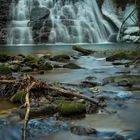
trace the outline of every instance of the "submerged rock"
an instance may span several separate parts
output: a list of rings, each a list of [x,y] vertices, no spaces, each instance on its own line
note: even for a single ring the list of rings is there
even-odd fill
[[[96,135],[97,134],[97,130],[93,128],[86,128],[82,126],[72,126],[71,125],[70,130],[73,134],[80,135],[85,135],[83,136],[90,135]]]

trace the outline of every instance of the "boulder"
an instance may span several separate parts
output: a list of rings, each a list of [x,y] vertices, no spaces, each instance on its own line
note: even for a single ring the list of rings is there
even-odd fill
[[[32,72],[33,71],[31,67],[27,66],[23,66],[21,69],[22,72]]]
[[[89,135],[93,135],[97,134],[97,130],[93,128],[85,128],[87,127],[73,125],[73,126],[70,127],[70,131],[74,134],[79,135],[85,135],[83,136]]]
[[[78,102],[62,102],[59,106],[59,112],[61,116],[70,116],[74,115],[85,114],[86,112],[86,105],[82,103]]]
[[[66,62],[68,62],[70,60],[70,56],[63,54],[59,55],[57,55],[53,57],[50,58],[51,61]]]
[[[41,19],[45,19],[49,17],[50,12],[49,9],[48,9],[44,7],[36,7],[31,10],[31,15],[30,20],[33,21],[37,21]]]
[[[65,64],[63,67],[63,68],[76,69],[81,69],[81,67],[76,64],[72,63],[67,63],[69,64]]]

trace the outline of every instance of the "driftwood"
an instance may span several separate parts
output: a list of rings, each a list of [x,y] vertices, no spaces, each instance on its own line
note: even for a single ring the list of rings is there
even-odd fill
[[[81,95],[80,92],[77,92],[63,89],[63,88],[52,86],[48,87],[52,90],[54,90],[59,94],[64,95],[68,95],[80,98],[84,99],[96,105],[99,105],[99,103],[91,98],[87,96]]]
[[[27,93],[31,96],[37,97],[44,96],[46,97],[47,95],[52,96],[51,92],[52,92],[59,95],[64,96],[71,96],[81,98],[86,100],[92,103],[92,104],[99,105],[97,101],[91,98],[80,94],[80,92],[73,91],[64,89],[64,88],[57,87],[53,85],[50,85],[46,83],[39,80],[37,80],[31,76],[27,75],[24,75],[22,79],[18,81],[14,80],[0,80],[0,83],[7,85],[9,85],[13,87],[17,87],[12,91],[13,93],[13,94],[17,92],[15,91],[22,90],[26,90],[26,92],[28,88],[28,92]],[[10,90],[9,86],[7,90],[6,88],[6,91]],[[45,93],[43,92],[44,90],[45,92]],[[30,94],[28,93],[29,91],[30,93]],[[44,93],[41,93],[42,92]]]
[[[29,119],[29,115],[31,107],[30,106],[30,91],[35,84],[35,82],[31,82],[33,83],[27,87],[26,90],[25,103],[26,108],[26,112],[24,120],[23,133],[22,139],[25,140],[26,140],[27,136],[26,137],[27,131],[26,133]]]

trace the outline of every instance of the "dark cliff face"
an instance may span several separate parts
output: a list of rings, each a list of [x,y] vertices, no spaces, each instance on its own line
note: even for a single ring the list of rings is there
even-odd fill
[[[9,22],[7,21],[9,21],[8,16],[9,18],[9,8],[12,1],[13,0],[0,0],[0,44],[5,44],[6,43],[7,35],[7,27]]]

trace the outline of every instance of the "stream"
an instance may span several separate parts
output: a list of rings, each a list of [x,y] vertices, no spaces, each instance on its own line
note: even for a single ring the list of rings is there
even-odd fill
[[[113,65],[112,62],[108,62],[104,59],[107,53],[116,51],[122,49],[127,50],[131,50],[137,47],[137,45],[131,44],[94,44],[90,45],[86,44],[81,47],[89,48],[97,51],[98,53],[94,56],[80,56],[75,60],[70,61],[82,67],[81,69],[74,69],[60,68],[54,69],[43,74],[32,74],[35,78],[52,83],[54,82],[63,84],[64,87],[69,89],[74,88],[69,84],[78,84],[82,81],[93,81],[97,83],[97,85],[95,88],[83,89],[84,94],[91,96],[92,94],[100,97],[102,95],[107,98],[106,102],[107,106],[106,108],[111,114],[103,110],[99,110],[99,112],[93,114],[89,114],[84,118],[65,121],[60,126],[55,124],[55,120],[50,120],[43,126],[44,128],[48,125],[49,128],[45,131],[40,128],[35,128],[38,124],[34,127],[32,134],[36,132],[36,135],[29,138],[31,140],[35,138],[42,140],[79,140],[116,140],[124,140],[122,139],[112,139],[112,136],[116,134],[123,136],[127,140],[136,140],[140,139],[140,104],[140,89],[138,88],[129,89],[124,86],[116,85],[111,83],[103,84],[105,79],[114,76],[116,77],[122,75],[131,75],[140,76],[140,67],[133,68],[129,67],[124,67],[124,65]],[[38,46],[4,46],[0,47],[0,52],[4,52],[11,55],[20,54],[31,54],[40,55],[45,53],[54,54],[52,55],[61,54],[77,55],[77,53],[71,49],[71,45],[51,45],[45,46],[42,45]],[[17,106],[14,105],[6,100],[0,99],[0,127],[2,124],[2,122],[17,120],[16,114],[10,114],[11,110],[14,110]],[[69,132],[67,127],[68,123],[76,124],[81,126],[95,128],[101,133],[97,137],[93,136],[81,136],[73,134]],[[19,131],[20,127],[16,124],[12,125],[13,130],[7,129],[9,133],[5,132],[5,130],[0,130],[0,140],[15,140],[20,138],[21,132]],[[140,87],[140,80],[138,76],[138,82],[136,83],[137,87]],[[42,120],[35,119],[30,121],[36,121],[36,123],[42,121]],[[90,94],[86,93],[90,90]],[[41,136],[39,133],[41,130]],[[93,92],[96,91],[96,93]],[[11,128],[11,126],[8,127]]]

